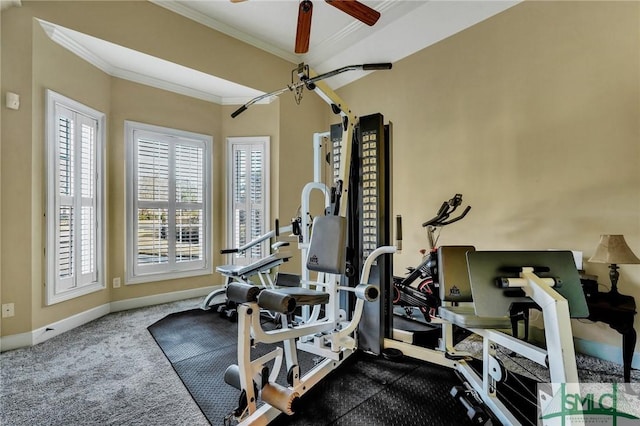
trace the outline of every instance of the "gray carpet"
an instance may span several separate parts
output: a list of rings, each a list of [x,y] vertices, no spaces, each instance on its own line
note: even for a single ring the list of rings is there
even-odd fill
[[[210,425],[187,391],[146,327],[173,312],[195,308],[202,299],[194,299],[111,314],[30,348],[18,349],[0,354],[0,424],[4,426],[25,425],[194,425]]]

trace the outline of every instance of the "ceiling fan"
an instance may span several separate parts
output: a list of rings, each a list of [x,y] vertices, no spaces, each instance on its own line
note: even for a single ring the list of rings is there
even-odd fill
[[[296,38],[295,43],[295,53],[302,54],[308,51],[309,45],[313,7],[313,3],[309,0],[302,0],[299,4]],[[377,22],[380,17],[380,13],[368,6],[355,0],[325,0],[325,2],[348,14],[369,26],[373,26]],[[241,2],[245,0],[230,0],[233,2]]]

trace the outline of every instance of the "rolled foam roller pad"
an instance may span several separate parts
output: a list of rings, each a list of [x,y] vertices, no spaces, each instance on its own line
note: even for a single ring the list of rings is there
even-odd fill
[[[228,384],[234,387],[239,390],[241,390],[240,378],[239,369],[238,365],[232,364],[225,370],[224,377],[224,381]]]
[[[261,290],[259,287],[244,283],[235,282],[228,284],[226,293],[228,299],[234,302],[238,303],[251,302],[255,302]]]
[[[294,415],[294,406],[299,397],[299,393],[276,383],[267,383],[263,388],[261,392],[261,399],[273,407],[288,415]]]
[[[263,290],[258,296],[258,302],[259,306],[265,309],[286,314],[293,312],[296,306],[296,302],[294,298],[286,294],[271,290]]]

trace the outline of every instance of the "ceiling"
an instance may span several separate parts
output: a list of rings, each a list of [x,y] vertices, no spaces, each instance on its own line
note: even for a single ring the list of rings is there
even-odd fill
[[[297,22],[298,0],[249,0],[241,2],[226,0],[149,0],[155,4],[278,56],[295,64],[304,62],[319,74],[349,65],[397,61],[484,20],[517,4],[521,0],[360,0],[381,13],[381,17],[372,28],[320,0],[314,0],[309,53],[298,55],[293,53]],[[111,75],[222,104],[242,104],[262,92],[157,58],[47,22],[41,21],[42,26],[52,39]],[[358,71],[342,73],[325,81],[334,90],[364,76],[367,72]],[[291,79],[283,75],[283,87]]]
[[[310,45],[308,53],[300,55],[293,54],[299,0],[250,0],[239,2],[227,0],[149,0],[154,3],[297,64],[301,62],[308,64],[319,74],[348,65],[383,62],[395,62],[517,4],[520,1],[493,0],[360,0],[366,5],[380,12],[382,16],[372,28],[320,0],[314,0]],[[341,74],[327,81],[328,85],[335,89],[363,76],[362,72]]]

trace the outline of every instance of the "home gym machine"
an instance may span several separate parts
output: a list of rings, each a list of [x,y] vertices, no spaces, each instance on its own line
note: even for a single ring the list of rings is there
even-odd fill
[[[341,117],[341,144],[336,150],[336,175],[326,215],[314,218],[303,270],[316,272],[316,279],[302,278],[299,287],[265,288],[239,281],[228,283],[226,293],[227,298],[238,305],[238,363],[228,367],[224,376],[226,382],[239,390],[238,406],[225,421],[250,425],[267,424],[282,413],[293,414],[301,397],[328,374],[340,366],[358,348],[357,329],[364,312],[365,306],[378,298],[378,288],[368,283],[374,264],[380,263],[389,254],[396,252],[396,246],[371,247],[362,265],[347,264],[347,222],[349,202],[350,178],[352,174],[351,156],[352,142],[359,120],[339,97],[320,80],[353,69],[371,70],[392,68],[390,63],[346,67],[316,76],[304,65],[298,66],[297,73],[300,81],[278,91],[253,99],[231,114],[234,118],[260,99],[281,94],[288,90],[298,92],[305,88],[314,91],[330,104],[333,112]],[[271,330],[264,328],[259,318],[259,312],[264,309],[281,314],[281,327]],[[307,372],[302,371],[298,362],[298,349],[315,355],[322,359]],[[286,385],[276,381],[282,364],[286,364]],[[355,296],[354,306],[343,306],[344,293]],[[357,277],[353,286],[343,285],[342,276]],[[283,347],[278,346],[257,352],[258,344],[279,344]],[[305,308],[307,313],[295,318],[297,306]]]

